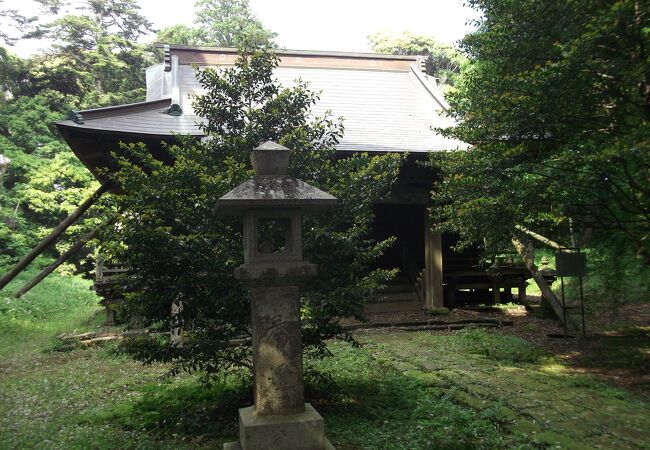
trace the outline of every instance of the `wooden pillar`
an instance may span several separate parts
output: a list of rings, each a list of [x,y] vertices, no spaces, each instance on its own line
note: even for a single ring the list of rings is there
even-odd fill
[[[455,298],[457,286],[457,281],[458,281],[457,277],[452,278],[448,283],[448,307],[452,309],[455,305]]]
[[[427,212],[425,210],[425,231],[424,235],[425,253],[425,268],[424,272],[425,288],[425,303],[424,308],[430,310],[443,306],[443,282],[442,259],[442,249],[441,234],[433,232],[431,228],[431,222]]]
[[[492,282],[492,304],[500,304],[501,302],[501,298],[500,285],[497,279]]]

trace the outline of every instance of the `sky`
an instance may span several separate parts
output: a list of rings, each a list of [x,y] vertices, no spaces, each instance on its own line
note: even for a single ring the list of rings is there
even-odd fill
[[[276,41],[280,47],[304,50],[321,50],[361,52],[370,51],[367,36],[380,31],[399,33],[403,31],[430,34],[444,42],[454,43],[474,28],[468,23],[477,17],[477,13],[463,5],[463,0],[317,0],[250,0],[251,8],[265,26],[278,34]],[[142,13],[159,29],[179,23],[191,25],[194,17],[194,0],[139,0]],[[36,3],[30,0],[4,0],[3,7],[20,9],[29,15],[37,12]],[[33,41],[21,41],[14,46],[13,51],[23,57],[35,52],[47,44]]]

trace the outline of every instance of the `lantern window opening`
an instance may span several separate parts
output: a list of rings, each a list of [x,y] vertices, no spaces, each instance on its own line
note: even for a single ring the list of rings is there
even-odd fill
[[[259,254],[281,254],[290,253],[291,241],[291,222],[289,218],[258,218],[256,226],[256,252]]]

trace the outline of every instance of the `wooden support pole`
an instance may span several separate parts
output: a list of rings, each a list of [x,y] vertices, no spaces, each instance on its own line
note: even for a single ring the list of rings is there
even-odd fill
[[[13,297],[18,298],[26,293],[38,284],[64,262],[66,261],[84,247],[88,242],[96,237],[103,228],[113,222],[116,218],[112,218],[85,235],[73,246],[61,255],[52,263],[42,270],[38,275],[13,294]]]
[[[29,264],[37,257],[63,233],[68,228],[82,216],[84,212],[90,208],[110,187],[110,183],[103,184],[71,214],[59,224],[56,228],[25,256],[8,272],[0,279],[0,291],[23,270]]]
[[[455,306],[456,300],[457,278],[455,277],[449,281],[448,286],[448,307],[452,308]]]
[[[443,294],[442,248],[441,234],[432,232],[431,221],[425,211],[425,231],[424,235],[425,247],[425,309],[431,310],[438,307],[442,307],[444,303]]]
[[[561,303],[557,298],[544,278],[535,265],[533,260],[529,258],[526,248],[518,239],[513,237],[512,240],[513,245],[521,256],[524,263],[531,274],[534,280],[539,287],[543,295],[552,307],[557,316],[564,322],[564,310]],[[569,315],[566,315],[567,326],[577,329],[575,324]]]
[[[515,225],[516,229],[545,244],[557,250],[561,250],[567,248],[567,247],[557,243],[547,238],[524,227],[519,225]]]

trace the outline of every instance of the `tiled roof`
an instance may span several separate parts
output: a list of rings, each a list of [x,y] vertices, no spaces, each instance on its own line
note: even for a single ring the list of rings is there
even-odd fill
[[[188,134],[201,137],[203,134],[197,125],[202,118],[187,113],[176,117],[167,113],[172,101],[168,98],[160,100],[76,112],[77,120],[70,119],[56,122],[57,126],[61,126],[69,129],[92,130],[103,132],[141,135],[164,136],[175,134]]]
[[[320,100],[312,109],[313,115],[323,115],[329,110],[334,117],[344,117],[345,134],[337,148],[342,151],[395,152],[427,152],[458,148],[462,144],[457,141],[446,139],[435,132],[432,128],[452,126],[452,122],[443,115],[447,105],[434,83],[426,78],[415,63],[405,70],[371,69],[367,68],[309,67],[279,66],[274,73],[284,87],[291,87],[297,79],[309,82],[311,89],[320,92]],[[202,133],[197,126],[201,119],[193,114],[190,95],[202,93],[202,89],[196,80],[194,67],[187,65],[178,65],[178,78],[179,100],[183,113],[177,116],[166,114],[172,100],[158,96],[170,95],[169,81],[165,82],[164,66],[160,64],[147,70],[148,86],[147,102],[137,104],[79,112],[81,120],[65,120],[57,123],[58,127],[137,135],[168,136],[175,134],[189,134],[200,137]]]

